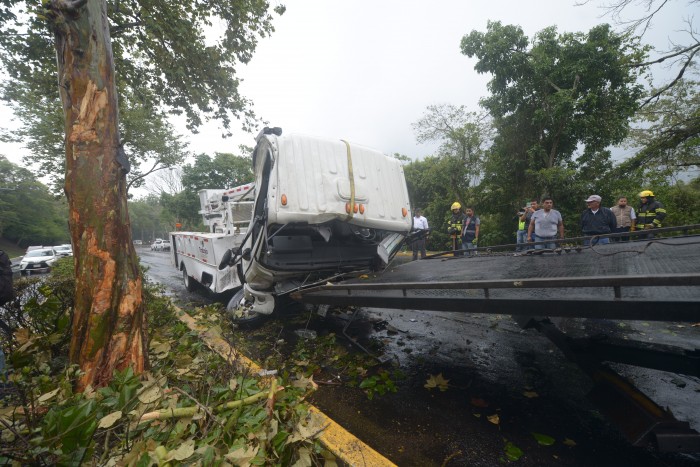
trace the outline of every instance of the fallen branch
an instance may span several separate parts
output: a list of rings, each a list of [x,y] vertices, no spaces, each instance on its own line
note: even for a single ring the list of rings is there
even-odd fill
[[[193,416],[203,409],[199,406],[166,409],[147,413],[140,418],[140,421],[163,420],[168,419],[188,417]],[[218,413],[226,410],[251,404],[271,396],[268,392],[260,392],[246,398],[221,404],[213,408],[212,411]],[[279,387],[276,391],[281,391],[285,387]]]

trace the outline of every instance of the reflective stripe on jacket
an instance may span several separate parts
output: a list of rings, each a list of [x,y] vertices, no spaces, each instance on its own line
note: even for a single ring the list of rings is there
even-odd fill
[[[448,233],[453,234],[460,236],[466,215],[462,213],[456,214],[458,215],[453,214],[450,220],[448,228]]]
[[[652,224],[654,228],[658,228],[662,226],[662,222],[667,214],[663,204],[655,200],[642,204],[641,204],[637,213],[637,225],[643,225]]]

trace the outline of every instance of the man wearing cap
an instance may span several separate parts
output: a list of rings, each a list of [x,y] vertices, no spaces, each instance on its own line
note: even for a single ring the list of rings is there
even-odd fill
[[[585,201],[588,207],[581,213],[581,228],[584,236],[593,236],[613,233],[616,229],[617,225],[616,218],[610,209],[605,207],[601,207],[602,198],[597,195],[591,195]],[[596,238],[584,240],[584,245],[608,244],[611,240],[608,237],[604,238]]]

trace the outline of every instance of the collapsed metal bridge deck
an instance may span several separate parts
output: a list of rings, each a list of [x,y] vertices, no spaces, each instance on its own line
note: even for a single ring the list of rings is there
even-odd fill
[[[700,318],[700,236],[681,237],[619,243],[583,248],[571,248],[534,255],[495,255],[481,254],[469,257],[440,256],[392,267],[382,273],[299,291],[292,297],[305,302],[315,304],[370,306],[386,308],[509,314],[513,315],[697,322]]]
[[[381,274],[371,274],[333,284],[327,284],[294,292],[292,298],[310,304],[479,313],[510,314],[523,327],[536,328],[555,344],[590,377],[594,384],[589,396],[609,419],[614,422],[631,443],[637,446],[655,445],[659,450],[700,452],[700,434],[686,422],[675,419],[672,413],[659,406],[604,363],[615,362],[700,377],[700,348],[689,349],[575,338],[566,335],[550,321],[548,317],[700,322],[700,235],[687,236],[615,243],[591,247],[567,246],[538,254],[480,254],[469,257],[455,257],[442,255],[389,268]],[[700,228],[696,225],[675,229],[680,231]]]

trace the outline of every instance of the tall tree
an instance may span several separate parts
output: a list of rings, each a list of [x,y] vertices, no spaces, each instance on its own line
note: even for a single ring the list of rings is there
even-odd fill
[[[3,63],[13,79],[29,79],[34,70],[46,63],[36,56],[35,43],[47,43],[47,29],[53,32],[53,44],[57,53],[59,90],[63,109],[66,159],[65,188],[69,203],[69,223],[75,253],[76,299],[70,357],[83,371],[77,389],[107,384],[115,370],[131,366],[138,372],[147,366],[141,279],[131,236],[126,197],[126,175],[130,167],[119,135],[116,84],[109,26],[120,40],[114,44],[120,58],[120,78],[135,90],[148,88],[150,92],[132,94],[155,108],[166,106],[185,113],[192,129],[202,122],[202,113],[216,117],[228,129],[231,117],[244,117],[244,125],[253,118],[247,102],[238,92],[233,64],[249,61],[259,35],[267,35],[272,29],[268,3],[260,0],[241,1],[219,0],[174,3],[156,0],[117,2],[108,7],[104,0],[48,0],[37,10],[12,11],[12,6],[21,10],[25,3],[19,0],[4,0],[0,12],[4,33],[0,39]],[[218,17],[227,28],[220,40],[212,45],[206,43],[203,29]],[[24,61],[26,66],[7,66],[10,62],[16,65]]]
[[[482,174],[484,154],[491,142],[491,126],[486,115],[468,111],[465,106],[456,106],[448,104],[429,105],[424,115],[416,122],[412,124],[418,142],[440,142],[437,155],[442,159],[443,169],[447,170],[449,186],[454,197],[461,202],[466,202],[468,197],[466,190],[478,183]]]
[[[199,190],[208,188],[215,189],[223,189],[253,182],[252,162],[249,156],[238,156],[234,154],[217,152],[213,158],[206,154],[199,154],[195,159],[195,163],[182,166],[182,185],[185,190],[197,196]],[[241,151],[248,154],[252,154],[252,149],[241,146]]]
[[[34,174],[27,169],[8,161],[6,157],[0,155],[0,236],[14,242],[19,246],[65,243],[69,237],[66,221],[66,208],[64,200],[58,200],[53,197],[46,186],[36,180]]]
[[[643,68],[629,66],[643,61],[645,50],[629,37],[616,34],[605,24],[594,27],[587,33],[558,33],[553,26],[536,34],[532,41],[526,37],[520,27],[489,21],[486,32],[473,31],[461,39],[462,54],[477,58],[475,71],[493,75],[488,87],[491,94],[480,102],[492,116],[497,135],[489,153],[483,189],[501,210],[503,222],[509,222],[515,209],[528,197],[547,193],[561,199],[571,192],[571,177],[584,167],[599,170],[610,165],[607,147],[622,142],[627,134],[629,120],[637,109],[643,91],[637,80]]]

